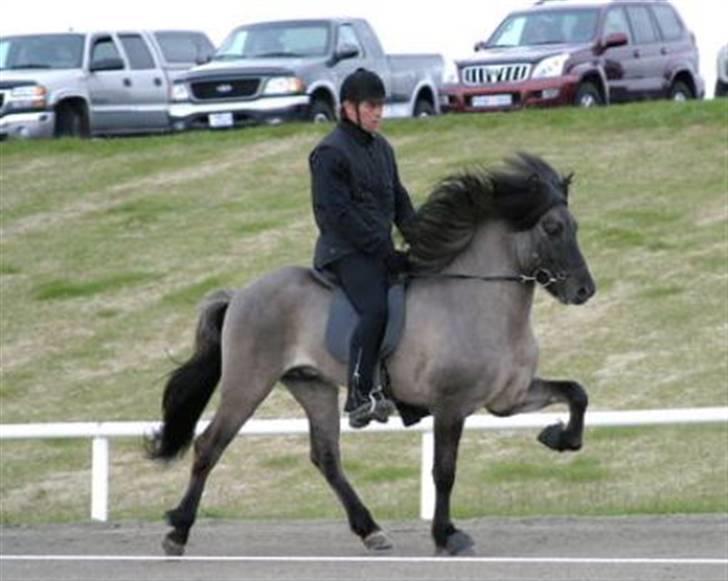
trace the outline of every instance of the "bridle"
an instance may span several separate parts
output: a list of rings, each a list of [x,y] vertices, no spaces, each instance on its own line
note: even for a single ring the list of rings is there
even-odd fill
[[[568,278],[568,274],[563,272],[554,274],[548,269],[541,267],[537,267],[530,276],[526,274],[504,275],[476,275],[460,273],[407,273],[405,277],[411,279],[421,278],[440,279],[473,280],[488,282],[510,281],[525,284],[535,283],[545,288],[554,283],[560,282]]]

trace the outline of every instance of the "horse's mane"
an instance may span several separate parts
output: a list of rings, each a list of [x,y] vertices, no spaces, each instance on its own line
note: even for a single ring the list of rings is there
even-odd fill
[[[519,151],[515,156],[506,159],[503,167],[494,169],[482,168],[464,171],[446,177],[437,184],[425,203],[417,210],[415,218],[403,227],[403,234],[410,247],[409,256],[417,270],[434,271],[441,270],[469,245],[479,224],[488,219],[503,219],[516,230],[530,229],[546,211],[557,204],[566,204],[571,176],[563,177],[540,157]]]

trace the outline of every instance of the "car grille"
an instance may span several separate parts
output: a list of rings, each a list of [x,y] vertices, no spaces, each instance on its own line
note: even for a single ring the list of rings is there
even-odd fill
[[[531,65],[527,63],[521,63],[517,64],[477,65],[463,67],[462,76],[464,84],[473,86],[509,82],[517,82],[527,79],[530,73]]]
[[[201,100],[226,99],[246,97],[251,97],[257,93],[260,83],[260,78],[245,78],[245,79],[207,81],[192,82],[191,87],[192,93],[195,98]]]

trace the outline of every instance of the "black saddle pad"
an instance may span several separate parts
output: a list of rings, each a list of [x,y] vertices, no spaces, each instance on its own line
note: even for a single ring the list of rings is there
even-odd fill
[[[343,363],[347,363],[349,358],[349,348],[352,336],[360,317],[343,290],[327,272],[313,269],[312,274],[317,281],[333,290],[333,298],[329,312],[326,330],[326,344],[329,351],[336,359]],[[388,299],[388,321],[379,356],[384,359],[395,350],[402,334],[405,320],[405,292],[404,283],[398,283],[389,288]]]

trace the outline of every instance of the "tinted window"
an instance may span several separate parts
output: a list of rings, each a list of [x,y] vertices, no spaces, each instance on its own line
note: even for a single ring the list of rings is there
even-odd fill
[[[155,65],[153,58],[144,40],[138,35],[120,35],[119,37],[129,60],[131,69],[139,70],[154,69]]]
[[[95,41],[92,51],[91,62],[96,63],[103,60],[110,59],[117,59],[121,60],[121,56],[113,40],[109,37],[101,38]]]
[[[512,15],[506,18],[496,30],[489,41],[487,46],[519,46],[587,42],[595,37],[599,11],[595,9],[565,9],[563,10],[533,11]]]
[[[672,7],[668,5],[661,5],[659,6],[654,6],[653,9],[661,33],[664,40],[676,40],[681,38],[683,34],[683,26]]]
[[[9,36],[0,38],[0,68],[7,69],[37,68],[42,69],[63,69],[80,68],[82,64],[84,41],[83,36],[75,34],[61,34],[59,35]]]
[[[626,34],[630,44],[632,41],[632,37],[628,22],[624,10],[621,8],[611,8],[607,13],[604,24],[603,36],[605,37],[611,34],[620,33]]]
[[[658,40],[658,36],[653,24],[648,8],[643,6],[631,6],[627,8],[628,15],[634,32],[635,42],[642,44],[652,43]]]
[[[203,34],[191,32],[177,31],[161,31],[155,33],[155,37],[161,49],[163,55],[166,62],[171,63],[187,63],[191,64],[201,62],[207,62],[214,52],[214,47],[207,37]]]
[[[326,23],[294,23],[284,22],[242,27],[233,32],[223,43],[214,59],[317,56],[326,56],[329,45],[329,28]]]

